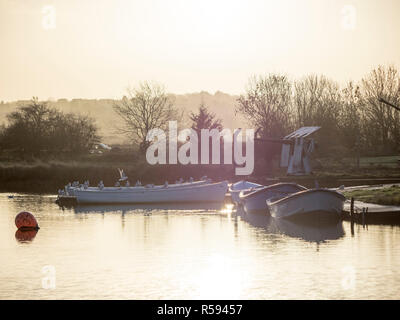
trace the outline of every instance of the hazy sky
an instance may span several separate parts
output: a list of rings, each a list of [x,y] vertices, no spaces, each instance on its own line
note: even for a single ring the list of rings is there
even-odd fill
[[[393,64],[400,67],[400,0],[213,0],[0,0],[0,100],[9,101],[37,96],[41,99],[56,98],[117,98],[122,96],[127,86],[136,84],[142,80],[155,80],[165,84],[169,92],[178,93],[205,91],[213,92],[220,90],[228,93],[237,94],[243,91],[249,75],[273,72],[284,72],[294,79],[310,73],[322,73],[342,83],[350,79],[358,80],[378,64]]]

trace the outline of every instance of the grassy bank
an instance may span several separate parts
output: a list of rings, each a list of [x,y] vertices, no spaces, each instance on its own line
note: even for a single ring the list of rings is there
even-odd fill
[[[349,199],[352,197],[357,200],[365,202],[370,203],[385,205],[395,205],[400,206],[400,186],[391,186],[391,187],[368,190],[357,190],[344,192],[343,194]]]
[[[206,175],[214,180],[223,180],[236,181],[245,179],[264,184],[269,184],[284,181],[296,182],[307,187],[314,187],[316,180],[323,187],[329,187],[389,183],[400,182],[400,171],[397,165],[399,157],[363,158],[361,167],[357,168],[351,165],[351,159],[344,159],[340,162],[330,159],[319,159],[314,166],[314,175],[308,176],[286,176],[286,169],[278,168],[277,164],[271,168],[269,172],[262,166],[256,166],[256,170],[251,177],[241,176],[236,176],[232,165],[150,165],[133,150],[125,150],[121,152],[84,155],[77,157],[65,158],[61,160],[51,159],[28,161],[12,161],[7,158],[0,159],[0,192],[56,193],[58,189],[63,188],[68,182],[89,180],[92,185],[97,185],[100,180],[104,181],[105,185],[113,185],[119,177],[117,168],[123,168],[132,185],[139,179],[143,184],[148,183],[163,184],[166,180],[171,183],[180,178],[188,179],[193,176],[194,180]]]
[[[58,189],[62,189],[67,182],[89,180],[91,185],[97,185],[100,180],[103,180],[105,185],[114,185],[119,178],[119,174],[117,168],[123,168],[128,177],[132,185],[139,179],[143,184],[150,183],[162,184],[166,181],[173,182],[181,177],[187,180],[191,177],[197,179],[205,175],[217,180],[229,179],[232,175],[233,171],[233,166],[190,166],[174,165],[152,166],[146,163],[137,163],[133,164],[119,163],[107,164],[101,163],[51,162],[49,163],[0,165],[0,192],[56,193]]]

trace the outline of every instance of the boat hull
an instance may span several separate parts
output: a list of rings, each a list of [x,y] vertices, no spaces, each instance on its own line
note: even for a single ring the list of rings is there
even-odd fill
[[[229,192],[231,196],[232,202],[236,204],[240,203],[240,199],[239,194],[240,196],[241,191],[245,190],[249,190],[263,187],[262,185],[246,181],[239,181],[239,182],[232,184],[230,188],[229,187]]]
[[[190,186],[160,187],[147,188],[143,187],[129,188],[113,188],[113,190],[95,190],[75,189],[74,193],[78,203],[89,203],[91,204],[100,203],[171,203],[204,202],[223,202],[229,184],[225,181],[219,183],[194,185]]]
[[[169,186],[170,188],[177,187],[183,187],[192,186],[190,187],[207,184],[207,180],[201,180],[199,181],[189,182],[185,182],[178,184],[170,184]],[[135,191],[143,189],[145,187],[141,186],[137,187],[138,186],[133,186],[131,187],[105,187],[104,186],[103,191],[113,191],[122,189],[127,190]],[[70,187],[66,187],[66,194],[69,196],[76,196],[75,191],[78,190],[83,190],[82,188],[80,187],[76,187],[68,186]],[[97,187],[88,187],[84,190],[95,191],[97,191],[100,189]],[[161,186],[156,186],[159,187],[163,187]]]
[[[232,190],[230,191],[232,202],[236,204],[240,202],[239,193],[240,195],[241,190]]]
[[[239,195],[240,199],[240,203],[243,205],[245,212],[260,213],[267,214],[268,209],[266,201],[270,199],[277,198],[281,198],[286,196],[289,194],[301,191],[306,189],[305,187],[292,183],[280,183],[277,184],[258,189],[254,191],[249,193],[243,192]]]
[[[337,219],[341,217],[345,200],[344,196],[335,191],[323,189],[315,189],[311,190],[308,190],[296,193],[274,202],[267,201],[267,203],[271,216],[275,218],[308,218],[312,219],[317,218],[330,218]]]

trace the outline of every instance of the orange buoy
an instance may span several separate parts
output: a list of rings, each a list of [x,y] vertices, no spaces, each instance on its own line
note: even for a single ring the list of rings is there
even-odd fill
[[[18,229],[26,229],[24,230],[33,229],[39,229],[39,227],[37,221],[33,215],[29,212],[21,212],[16,216],[15,221],[15,223]]]

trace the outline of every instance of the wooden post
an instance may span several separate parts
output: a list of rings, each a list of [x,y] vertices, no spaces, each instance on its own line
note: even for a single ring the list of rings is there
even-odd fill
[[[353,219],[354,211],[354,199],[352,196],[351,200],[350,211],[351,228],[351,235],[354,236],[354,223]]]
[[[366,208],[363,207],[362,212],[362,223],[364,229],[365,227],[365,216]]]
[[[351,200],[350,211],[350,215],[351,221],[353,221],[354,207],[354,199],[352,196]]]

